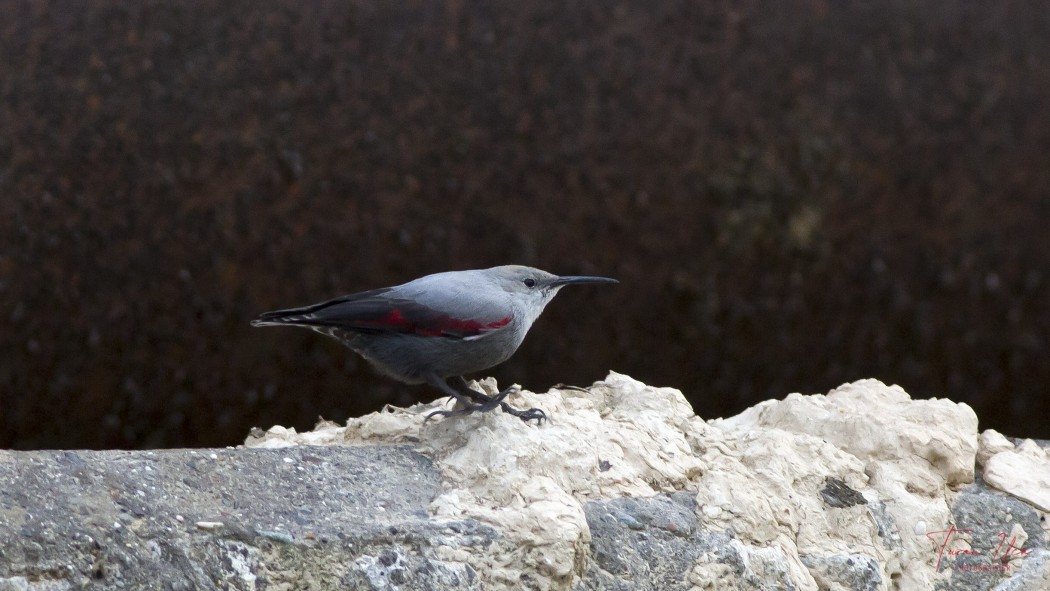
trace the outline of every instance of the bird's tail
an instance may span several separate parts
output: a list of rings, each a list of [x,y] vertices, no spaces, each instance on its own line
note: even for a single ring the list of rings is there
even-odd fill
[[[388,315],[391,311],[389,299],[380,296],[390,290],[385,288],[338,297],[324,302],[307,306],[266,312],[251,322],[252,326],[296,325],[313,328],[322,327],[332,327],[349,328],[358,321],[366,323],[362,330],[366,330],[374,324],[376,317]]]
[[[316,319],[311,307],[306,307],[272,311],[261,314],[258,318],[251,321],[251,326],[255,327],[268,326],[291,325],[304,325],[308,326],[314,324]]]

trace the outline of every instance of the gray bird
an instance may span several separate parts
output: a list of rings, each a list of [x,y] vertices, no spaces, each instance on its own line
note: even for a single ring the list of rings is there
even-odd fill
[[[561,288],[571,284],[598,283],[617,283],[616,279],[586,276],[557,276],[538,269],[516,265],[507,265],[488,269],[447,272],[428,275],[401,285],[348,295],[305,307],[268,312],[251,322],[252,326],[288,325],[305,327],[335,338],[363,357],[382,373],[407,384],[429,384],[457,400],[463,409],[450,411],[435,411],[426,416],[454,416],[493,410],[497,406],[525,421],[546,419],[545,413],[536,407],[520,411],[503,402],[513,388],[507,388],[492,397],[470,388],[463,375],[488,369],[510,358],[522,342],[530,327]]]

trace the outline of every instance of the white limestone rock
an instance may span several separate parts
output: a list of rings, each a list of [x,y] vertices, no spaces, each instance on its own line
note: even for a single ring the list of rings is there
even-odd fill
[[[495,528],[503,536],[485,549],[443,548],[442,560],[469,564],[484,582],[497,588],[514,586],[527,579],[535,589],[600,588],[591,569],[591,528],[586,515],[602,515],[601,505],[585,511],[589,503],[607,503],[623,497],[646,498],[685,491],[695,495],[695,519],[703,531],[729,535],[692,559],[673,588],[707,588],[716,580],[721,588],[791,585],[799,589],[850,587],[841,577],[861,578],[869,588],[932,588],[949,575],[937,572],[935,544],[923,533],[947,528],[951,522],[950,502],[959,487],[972,482],[978,445],[977,418],[968,406],[945,400],[912,400],[903,389],[866,379],[817,396],[792,394],[782,401],[766,401],[733,418],[705,421],[696,416],[679,390],[651,387],[623,375],[612,373],[590,388],[515,393],[508,400],[517,407],[542,407],[551,419],[540,426],[497,412],[424,422],[425,413],[441,407],[438,403],[382,412],[349,421],[346,427],[323,426],[324,435],[308,441],[347,444],[412,442],[438,466],[446,481],[445,490],[429,506],[434,519],[472,519]],[[263,446],[308,443],[305,435],[275,429],[246,443]],[[726,569],[732,560],[764,562],[763,568]],[[627,536],[637,518],[619,513]],[[498,389],[491,379],[480,383],[490,394]]]
[[[993,454],[986,460],[983,475],[984,480],[990,485],[1029,503],[1046,512],[1050,512],[1050,453],[1028,438],[1015,448],[1011,447]]]
[[[981,433],[979,440],[979,447],[976,458],[976,465],[983,468],[987,463],[988,459],[998,453],[1006,451],[1010,451],[1015,448],[1014,444],[1006,437],[993,429],[987,429]]]

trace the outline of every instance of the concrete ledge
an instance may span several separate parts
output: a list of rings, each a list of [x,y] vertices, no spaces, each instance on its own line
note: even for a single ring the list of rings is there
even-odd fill
[[[1010,454],[1023,454],[1027,471],[1050,464],[1034,441],[1017,446],[992,431],[978,438],[976,418],[967,406],[944,400],[912,400],[903,390],[866,379],[818,396],[789,395],[784,401],[768,401],[730,419],[705,421],[694,415],[678,390],[648,386],[614,373],[589,389],[514,394],[515,405],[544,407],[553,420],[539,427],[498,412],[422,423],[422,414],[435,405],[390,410],[302,434],[278,427],[253,433],[243,447],[213,450],[0,452],[0,590],[116,589],[731,589],[1050,588],[1047,518],[1022,475],[1013,494],[985,485],[980,476],[983,464],[992,464],[999,488],[1011,489]]]

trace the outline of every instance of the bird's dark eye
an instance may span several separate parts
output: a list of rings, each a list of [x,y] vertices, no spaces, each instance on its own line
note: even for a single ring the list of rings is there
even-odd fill
[[[535,287],[536,283],[535,279],[531,278],[526,278],[522,281],[526,287],[531,288]]]

